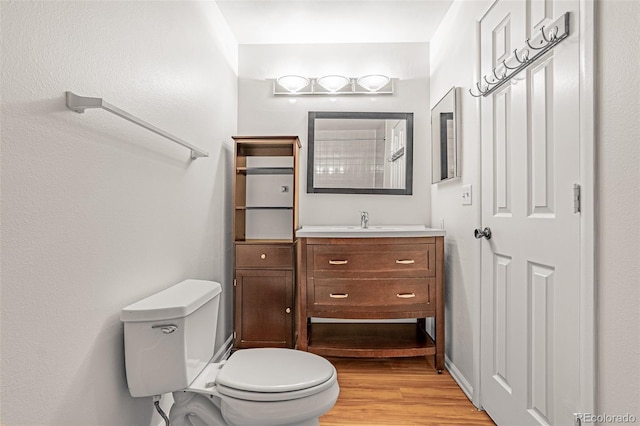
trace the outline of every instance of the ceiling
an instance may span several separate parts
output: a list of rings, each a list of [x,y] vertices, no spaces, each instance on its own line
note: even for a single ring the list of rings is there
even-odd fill
[[[428,42],[451,4],[453,0],[252,0],[215,0],[239,44],[336,43],[382,43],[405,42]]]

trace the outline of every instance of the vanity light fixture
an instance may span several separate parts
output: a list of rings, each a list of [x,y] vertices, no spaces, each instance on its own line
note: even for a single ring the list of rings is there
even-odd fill
[[[356,82],[357,84],[370,92],[376,92],[382,88],[389,83],[390,79],[388,76],[377,74],[369,75],[358,78]]]
[[[385,75],[377,74],[372,74],[360,77],[349,77],[338,75],[328,75],[316,78],[309,78],[298,75],[286,75],[273,79],[273,95],[327,95],[331,96],[340,95],[392,95],[394,92],[394,79]]]
[[[291,94],[294,94],[301,90],[309,85],[310,81],[308,78],[302,76],[296,75],[286,75],[280,77],[276,79],[276,83],[281,86]]]

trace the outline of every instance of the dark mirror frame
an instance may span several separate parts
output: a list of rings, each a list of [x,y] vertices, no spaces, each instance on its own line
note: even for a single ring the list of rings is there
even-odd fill
[[[310,111],[308,117],[308,144],[307,167],[307,193],[361,194],[400,195],[412,195],[413,167],[413,113],[385,112],[340,112],[318,111]],[[314,183],[315,119],[347,119],[406,120],[405,162],[405,187],[393,189],[387,188],[337,188],[315,187]]]

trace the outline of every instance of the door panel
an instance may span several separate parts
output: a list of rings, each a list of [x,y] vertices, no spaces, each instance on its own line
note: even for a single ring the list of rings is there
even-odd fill
[[[494,254],[494,265],[495,265],[493,293],[495,299],[494,304],[494,337],[495,341],[494,352],[494,360],[493,377],[499,385],[503,387],[506,392],[511,393],[510,375],[508,371],[510,339],[509,334],[509,310],[510,297],[509,290],[512,286],[511,279],[511,263],[512,259],[508,256]]]
[[[580,180],[579,159],[579,68],[577,35],[574,28],[570,37],[530,65],[498,90],[481,100],[482,126],[482,226],[491,228],[492,238],[482,242],[481,329],[481,403],[498,425],[573,425],[573,412],[579,411],[579,312],[576,306],[579,299],[580,254],[579,215],[573,212],[572,187]],[[481,69],[484,75],[489,72],[539,31],[542,26],[568,11],[577,14],[578,1],[559,2],[549,0],[513,1],[498,0],[481,21]]]
[[[528,139],[528,184],[529,216],[542,217],[554,218],[555,178],[553,171],[554,159],[553,117],[554,113],[553,90],[553,72],[554,66],[553,57],[550,56],[531,66],[529,73],[529,80],[531,84],[531,92],[529,97],[530,135]]]
[[[554,313],[554,268],[550,266],[528,263],[528,297],[529,301],[528,312],[529,317],[528,322],[529,326],[528,335],[531,359],[531,366],[528,379],[528,398],[530,402],[529,410],[537,417],[542,424],[549,424],[550,413],[553,413],[554,390],[552,386],[553,382],[553,366],[549,361],[549,354],[553,352]]]
[[[494,156],[493,160],[494,164],[493,175],[494,211],[494,215],[511,216],[511,163],[510,149],[511,143],[511,118],[510,114],[511,104],[511,90],[509,86],[505,89],[497,92],[495,96],[493,118],[494,116],[494,146],[493,150]]]

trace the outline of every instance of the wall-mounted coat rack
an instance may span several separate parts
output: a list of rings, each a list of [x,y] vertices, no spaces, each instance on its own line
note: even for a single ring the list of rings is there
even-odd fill
[[[86,97],[80,96],[70,92],[66,92],[66,107],[78,113],[84,113],[85,110],[91,108],[101,108],[129,121],[181,145],[191,150],[191,158],[194,159],[201,157],[208,157],[208,153],[175,136],[174,136],[151,124],[146,122],[119,108],[106,102],[102,98]]]
[[[536,36],[532,39],[527,39],[524,45],[519,49],[514,49],[513,54],[507,58],[502,60],[489,74],[482,77],[482,80],[476,83],[476,88],[479,93],[474,93],[472,89],[469,89],[470,94],[475,97],[487,96],[509,81],[509,80],[563,40],[569,36],[569,23],[570,13],[567,12],[551,24],[547,26],[542,26]],[[545,27],[550,28],[545,31]]]

